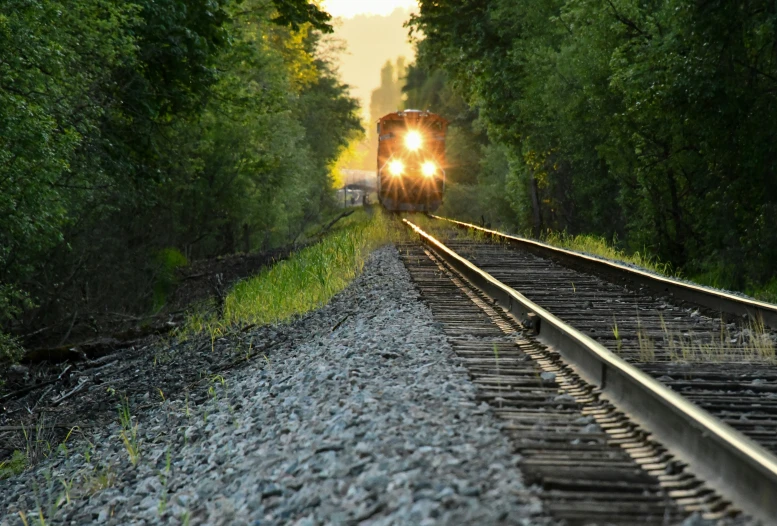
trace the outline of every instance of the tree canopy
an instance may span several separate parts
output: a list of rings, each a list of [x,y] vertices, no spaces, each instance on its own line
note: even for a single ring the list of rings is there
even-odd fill
[[[62,329],[63,319],[87,318],[95,310],[149,309],[161,255],[176,252],[184,258],[202,258],[243,250],[256,250],[293,240],[330,202],[330,166],[354,136],[363,133],[357,115],[358,106],[323,53],[324,34],[331,31],[329,15],[305,0],[6,0],[0,4],[0,326],[18,334],[25,327],[44,327],[53,332]]]
[[[411,22],[411,30],[424,35],[419,44],[419,66],[432,75],[445,74],[445,85],[461,96],[478,115],[477,123],[487,130],[490,144],[503,148],[508,162],[503,188],[515,222],[536,235],[547,229],[615,236],[631,250],[647,250],[680,269],[711,283],[743,290],[771,283],[777,293],[774,262],[777,257],[777,120],[771,118],[777,108],[777,6],[764,0],[733,3],[724,1],[548,0],[455,0],[448,2],[420,0],[420,11]]]

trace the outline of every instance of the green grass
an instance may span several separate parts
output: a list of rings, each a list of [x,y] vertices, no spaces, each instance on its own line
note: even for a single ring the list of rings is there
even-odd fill
[[[745,292],[756,298],[763,301],[777,304],[777,277],[773,278],[767,283],[763,285],[750,288]]]
[[[644,251],[640,252],[628,253],[615,247],[615,242],[611,243],[603,237],[583,234],[577,235],[571,235],[564,232],[549,232],[541,239],[545,243],[557,247],[591,254],[608,259],[632,264],[663,275],[673,277],[679,277],[678,273],[668,263],[664,263]]]
[[[708,286],[730,290],[738,290],[758,300],[777,304],[777,277],[774,277],[766,283],[748,283],[741,286],[741,281],[735,280],[736,270],[734,269],[714,268],[714,269],[696,273],[689,277],[692,281]]]
[[[324,305],[336,294],[345,288],[362,270],[367,257],[371,251],[398,238],[399,232],[389,217],[377,208],[371,216],[361,209],[337,224],[337,228],[323,238],[319,243],[306,248],[255,276],[234,286],[225,299],[223,317],[218,317],[214,313],[190,315],[185,332],[208,333],[214,338],[222,334],[231,326],[260,325],[284,322],[296,315],[311,311]]]

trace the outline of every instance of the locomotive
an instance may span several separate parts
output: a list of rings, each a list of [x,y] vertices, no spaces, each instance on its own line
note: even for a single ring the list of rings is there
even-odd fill
[[[412,110],[406,110],[388,114],[379,119],[377,126],[378,145],[377,164],[378,197],[383,207],[390,211],[412,211],[433,212],[441,205],[445,182],[445,143],[448,121],[440,116],[426,111]]]

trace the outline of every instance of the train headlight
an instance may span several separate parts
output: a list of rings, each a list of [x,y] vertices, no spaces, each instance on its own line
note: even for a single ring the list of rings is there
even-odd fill
[[[401,175],[404,171],[404,163],[399,160],[393,160],[389,162],[388,169],[392,176],[397,176]]]
[[[404,140],[406,148],[412,151],[418,150],[422,146],[423,142],[423,138],[420,132],[414,130],[406,133]]]
[[[437,168],[434,162],[430,161],[425,161],[422,166],[422,174],[427,177],[431,177],[436,174]]]

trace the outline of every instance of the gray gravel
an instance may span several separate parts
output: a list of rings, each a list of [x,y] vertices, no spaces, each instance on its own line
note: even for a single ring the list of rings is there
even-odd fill
[[[212,378],[207,399],[198,406],[190,400],[149,400],[148,409],[134,416],[141,452],[136,466],[132,466],[118,423],[54,454],[34,470],[0,483],[0,524],[20,524],[19,511],[26,513],[31,524],[41,511],[49,523],[88,524],[360,524],[547,524],[535,491],[524,487],[508,442],[488,408],[474,403],[475,389],[417,294],[393,247],[376,250],[367,263],[364,274],[329,305],[280,329],[302,343],[230,375]]]

